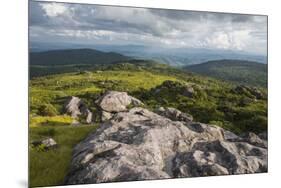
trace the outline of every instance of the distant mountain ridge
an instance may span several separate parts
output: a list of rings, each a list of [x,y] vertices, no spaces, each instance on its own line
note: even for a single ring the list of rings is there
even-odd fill
[[[215,78],[240,84],[245,84],[249,85],[266,87],[267,83],[267,64],[263,64],[251,61],[237,60],[229,60],[225,59],[225,60],[210,61],[203,63],[195,65],[185,66],[184,69],[198,74]]]
[[[30,64],[33,65],[43,65],[47,66],[54,65],[74,65],[72,64],[80,65],[78,64],[84,65],[105,64],[106,64],[114,62],[123,61],[131,59],[132,58],[113,52],[104,52],[92,49],[89,49],[85,48],[83,49],[74,49],[58,50],[54,50],[39,52],[31,52],[30,55]]]
[[[105,52],[114,52],[122,54],[131,57],[139,59],[149,59],[153,60],[173,66],[185,66],[209,61],[225,59],[235,59],[253,61],[261,63],[267,63],[267,59],[266,55],[262,54],[253,54],[241,51],[234,50],[218,49],[196,48],[187,47],[177,48],[169,47],[171,48],[166,48],[161,46],[133,45],[114,45],[104,44],[106,45],[98,44],[77,44],[61,43],[57,44],[49,43],[51,44],[45,43],[32,42],[29,49],[33,52],[38,51],[36,52],[42,51],[58,49],[77,49],[86,48],[99,50]]]
[[[30,76],[32,77],[77,71],[81,71],[94,70],[98,67],[100,67],[118,63],[127,63],[134,64],[139,62],[139,61],[143,63],[143,60],[137,60],[133,58],[114,52],[106,52],[93,49],[84,48],[82,49],[75,49],[53,50],[38,52],[30,52],[30,62],[31,72]],[[240,84],[265,87],[267,84],[267,64],[264,64],[253,61],[237,60],[224,59],[222,60],[216,60],[194,65],[183,66],[183,69],[202,75],[211,77]],[[146,62],[154,63],[157,64],[157,62],[164,63],[158,60],[155,61],[148,58]],[[177,63],[169,64],[170,65],[174,65]]]

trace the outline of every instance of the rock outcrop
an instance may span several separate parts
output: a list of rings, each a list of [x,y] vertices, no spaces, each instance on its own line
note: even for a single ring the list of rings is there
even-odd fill
[[[86,117],[85,118],[85,122],[89,124],[92,122],[93,116],[92,112],[88,109],[87,105],[79,98],[74,96],[72,96],[65,104],[65,110],[69,115],[70,113],[71,117],[75,118],[74,123],[72,124],[77,125],[77,121],[76,119],[82,116]]]
[[[252,139],[241,138],[234,134],[219,127],[211,125],[196,122],[192,122],[190,118],[186,119],[178,115],[160,115],[140,107],[136,107],[126,110],[126,105],[129,105],[130,97],[125,94],[112,92],[103,96],[99,101],[100,107],[111,112],[115,112],[111,119],[102,123],[98,129],[75,147],[69,172],[65,179],[65,184],[93,183],[122,181],[143,180],[184,177],[207,176],[216,175],[267,172],[267,145],[261,145],[261,139],[256,135],[251,135]]]
[[[236,93],[248,95],[248,97],[254,97],[256,99],[266,99],[266,94],[262,92],[262,91],[255,87],[251,87],[243,85],[239,85],[232,89],[233,92]]]

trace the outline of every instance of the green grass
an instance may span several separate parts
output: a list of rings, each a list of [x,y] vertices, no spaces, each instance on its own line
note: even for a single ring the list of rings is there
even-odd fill
[[[71,160],[73,147],[87,136],[88,134],[96,129],[96,126],[90,125],[85,125],[81,126],[74,127],[70,126],[51,126],[31,127],[29,130],[29,136],[30,142],[46,138],[51,137],[57,142],[59,146],[57,149],[46,151],[39,151],[30,148],[29,154],[30,170],[30,179],[29,177],[31,187],[43,186],[62,185],[63,181],[68,169]]]
[[[59,100],[69,96],[82,96],[88,94],[97,94],[105,90],[129,91],[131,92],[136,91],[142,89],[149,89],[156,86],[161,84],[164,80],[178,80],[175,76],[156,74],[143,70],[139,71],[129,71],[118,70],[114,71],[101,71],[86,73],[85,74],[71,73],[35,78],[30,81],[30,105],[32,114],[37,114],[38,110],[41,105],[45,103],[54,105],[60,113],[63,105]]]

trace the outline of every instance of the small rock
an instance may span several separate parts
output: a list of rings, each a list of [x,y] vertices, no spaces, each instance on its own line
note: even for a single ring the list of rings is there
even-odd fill
[[[141,101],[133,97],[131,97],[131,104],[134,106],[142,106],[143,104]]]
[[[39,141],[35,141],[31,143],[34,147],[37,147],[43,145],[44,149],[47,150],[54,148],[58,146],[56,142],[53,138],[49,138]]]
[[[87,113],[86,119],[86,123],[90,124],[91,122],[92,124],[93,117],[93,113],[89,110],[87,108],[86,115]]]
[[[50,138],[43,140],[42,143],[43,144],[48,148],[56,146],[57,144],[54,139]]]
[[[174,121],[182,121],[189,122],[193,120],[193,117],[190,115],[186,113],[184,113],[174,108],[168,107],[169,108],[159,107],[157,111],[156,109],[156,113],[157,113],[162,116],[166,117]]]
[[[267,148],[267,141],[261,139],[259,136],[252,132],[250,132],[242,136],[243,140],[253,145],[265,148]]]
[[[194,94],[194,89],[190,86],[188,86],[184,88],[182,96],[183,94],[184,96],[192,98]]]

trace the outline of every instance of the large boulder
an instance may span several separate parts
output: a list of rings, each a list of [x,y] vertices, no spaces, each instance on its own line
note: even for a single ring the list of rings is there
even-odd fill
[[[125,92],[112,91],[108,91],[97,100],[96,103],[103,111],[114,113],[117,112],[126,111],[128,106],[132,104],[133,105],[142,105],[142,102],[135,98],[131,96],[130,96]]]
[[[101,112],[101,121],[105,121],[110,119],[115,113],[120,112],[127,111],[128,106],[140,106],[144,104],[139,100],[129,95],[125,92],[111,91],[109,91],[104,94],[97,100],[95,102]]]
[[[92,122],[93,116],[92,112],[88,109],[87,105],[79,98],[74,96],[71,96],[66,102],[64,108],[65,106],[65,111],[69,114],[74,118],[76,119],[82,116],[86,117],[85,118],[85,122],[90,124]],[[77,122],[77,120],[74,121]]]
[[[267,172],[267,149],[241,140],[229,140],[225,138],[225,132],[222,128],[211,125],[193,122],[175,121],[140,107],[136,107],[126,111],[117,113],[108,121],[102,123],[98,129],[75,147],[71,163],[69,172],[65,179],[65,184],[93,183],[123,181],[140,180],[202,176],[232,174],[263,172]],[[228,136],[236,137],[235,135],[228,134]]]

